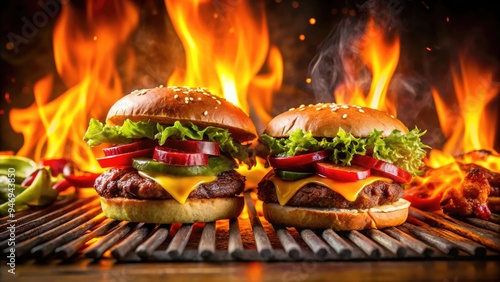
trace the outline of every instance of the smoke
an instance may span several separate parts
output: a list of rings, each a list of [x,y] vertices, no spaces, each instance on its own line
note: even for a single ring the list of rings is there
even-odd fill
[[[357,6],[358,13],[356,17],[350,16],[346,17],[332,30],[328,36],[320,46],[317,54],[313,59],[310,65],[310,76],[312,80],[311,87],[318,101],[331,101],[335,90],[338,86],[347,87],[347,91],[354,87],[358,87],[361,89],[369,89],[371,81],[371,73],[362,62],[359,43],[361,38],[365,33],[365,29],[370,18],[374,20],[378,26],[383,27],[389,37],[396,34],[400,25],[397,16],[401,11],[402,7],[399,1],[389,1],[371,0]]]
[[[427,136],[427,142],[437,145],[443,143],[443,136],[440,131],[432,129],[439,128],[433,102],[429,83],[424,74],[425,65],[422,65],[422,59],[418,56],[423,56],[422,51],[426,48],[419,45],[422,49],[417,51],[414,46],[405,42],[405,35],[414,28],[405,22],[415,9],[408,6],[415,4],[402,0],[370,0],[357,5],[357,16],[347,16],[337,25],[333,28],[328,36],[319,47],[316,55],[309,65],[309,76],[312,80],[310,87],[317,100],[323,102],[335,101],[334,92],[339,91],[346,94],[349,101],[349,94],[353,93],[355,89],[360,89],[365,95],[369,92],[372,80],[372,73],[364,63],[362,59],[360,42],[367,42],[366,28],[369,20],[373,19],[376,25],[382,29],[388,42],[396,36],[401,37],[401,50],[398,66],[390,82],[387,93],[388,101],[396,103],[398,116],[408,127],[431,128],[432,133]]]

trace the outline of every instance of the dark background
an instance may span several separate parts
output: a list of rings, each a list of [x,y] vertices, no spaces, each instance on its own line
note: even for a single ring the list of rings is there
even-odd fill
[[[274,94],[273,114],[277,114],[293,106],[333,100],[332,90],[338,81],[326,75],[327,85],[307,84],[305,79],[310,77],[310,66],[320,52],[334,52],[340,48],[340,42],[335,41],[335,35],[343,31],[355,37],[357,31],[354,27],[359,27],[370,11],[379,16],[383,15],[390,29],[401,35],[401,56],[391,86],[398,88],[398,116],[410,128],[417,127],[429,130],[423,141],[439,149],[445,140],[440,130],[429,87],[434,86],[442,93],[454,93],[450,72],[450,62],[457,59],[457,50],[465,48],[482,65],[496,71],[494,75],[495,85],[500,85],[499,70],[500,31],[499,15],[494,7],[494,1],[420,1],[411,0],[371,1],[330,1],[324,0],[298,1],[265,1],[271,43],[279,48],[284,60],[284,75],[281,90]],[[47,24],[39,29],[38,33],[25,44],[20,44],[18,53],[8,49],[8,34],[13,32],[20,35],[24,17],[30,19],[40,8],[36,1],[6,1],[2,6],[2,28],[0,44],[1,57],[0,138],[0,150],[18,150],[23,142],[23,136],[12,131],[8,119],[11,108],[23,108],[33,104],[33,83],[50,73],[56,74],[52,48],[52,31],[58,15],[50,17]],[[170,23],[163,1],[143,0],[133,2],[141,9],[138,27],[131,35],[118,57],[117,66],[122,72],[126,64],[126,50],[132,48],[139,63],[133,76],[122,79],[125,94],[134,89],[157,86],[166,82],[174,67],[184,59],[182,47]],[[68,90],[61,80],[56,78],[52,98]],[[68,1],[84,12],[85,1]],[[498,131],[494,149],[500,151],[500,130],[492,129]],[[241,0],[214,0],[233,5]],[[309,18],[316,18],[317,24],[309,24]],[[304,34],[307,40],[299,41],[299,34]],[[499,94],[492,104],[499,104]],[[430,53],[426,47],[432,48]]]

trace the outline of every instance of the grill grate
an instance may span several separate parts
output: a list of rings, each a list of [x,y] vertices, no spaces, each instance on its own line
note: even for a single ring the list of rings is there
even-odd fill
[[[23,261],[31,259],[76,259],[85,257],[97,260],[103,258],[113,258],[121,262],[164,261],[290,261],[317,260],[325,261],[340,260],[443,259],[480,258],[487,259],[500,257],[499,216],[494,214],[490,222],[475,218],[461,221],[443,214],[424,212],[411,207],[408,221],[401,226],[375,230],[337,232],[330,229],[320,231],[316,230],[288,228],[272,225],[260,217],[255,206],[254,193],[248,190],[245,194],[246,210],[240,218],[207,223],[160,225],[119,221],[107,218],[102,214],[98,198],[69,199],[43,209],[28,211],[16,214],[14,220],[6,217],[0,219],[0,248],[4,254],[10,252],[11,231],[6,228],[14,222],[16,255]]]

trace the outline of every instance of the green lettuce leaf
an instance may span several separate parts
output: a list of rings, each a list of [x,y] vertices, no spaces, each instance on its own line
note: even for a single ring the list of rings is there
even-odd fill
[[[106,125],[95,119],[91,119],[87,131],[82,139],[91,147],[99,145],[103,143],[118,144],[127,144],[143,138],[156,139],[162,146],[167,139],[186,140],[202,140],[211,141],[219,143],[221,151],[246,164],[250,167],[255,165],[255,152],[247,146],[241,144],[232,138],[228,130],[212,126],[201,128],[191,123],[181,124],[178,120],[172,126],[167,126],[156,123],[144,121],[134,122],[127,119],[122,126],[118,126]]]
[[[146,138],[153,139],[156,133],[156,125],[151,123],[142,121],[134,122],[127,119],[122,126],[118,126],[106,125],[95,119],[91,119],[87,131],[82,139],[91,147],[99,145],[103,143],[118,144],[125,144],[133,142],[136,139]]]
[[[269,149],[271,156],[288,157],[319,150],[327,150],[331,153],[330,160],[335,163],[339,164],[350,165],[352,159],[355,154],[365,155],[369,153],[375,158],[389,162],[407,171],[413,175],[417,175],[422,173],[421,169],[424,165],[422,160],[426,154],[425,149],[430,147],[421,142],[420,137],[426,133],[416,128],[405,134],[397,130],[392,131],[387,137],[382,138],[382,131],[374,130],[367,138],[357,138],[340,128],[336,137],[328,139],[323,137],[321,140],[314,138],[310,132],[304,132],[300,129],[296,130],[287,138],[274,138],[265,134],[261,136],[260,141]]]

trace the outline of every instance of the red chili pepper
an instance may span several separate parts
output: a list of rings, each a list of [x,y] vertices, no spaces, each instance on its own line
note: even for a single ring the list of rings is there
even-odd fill
[[[55,183],[52,187],[54,189],[58,191],[59,192],[65,191],[67,189],[73,186],[73,184],[68,181],[69,180],[63,179]]]
[[[96,179],[100,174],[88,172],[86,172],[82,175],[75,175],[73,174],[65,176],[65,180],[69,182],[74,186],[78,188],[82,188],[93,187]]]
[[[440,210],[441,209],[440,202],[442,197],[442,193],[437,194],[431,197],[421,197],[417,195],[405,195],[404,198],[412,203],[410,205],[421,210],[430,211]]]
[[[55,177],[60,174],[62,174],[66,165],[73,162],[67,159],[61,159],[63,158],[59,159],[46,159],[41,161],[41,164],[44,166],[49,166],[51,169],[51,173],[53,177]]]
[[[39,171],[39,169],[37,169],[26,178],[25,178],[21,184],[22,186],[26,186],[26,187],[31,185],[36,177]]]

